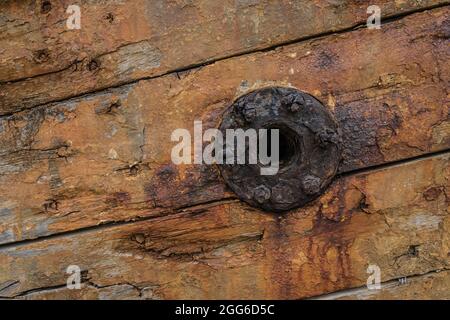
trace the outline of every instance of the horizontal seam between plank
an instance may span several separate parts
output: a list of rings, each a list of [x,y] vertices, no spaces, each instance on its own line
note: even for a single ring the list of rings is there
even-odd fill
[[[52,239],[62,238],[74,235],[81,234],[93,231],[108,229],[114,227],[133,224],[169,216],[172,214],[182,213],[188,210],[194,210],[203,206],[210,205],[214,207],[223,204],[237,202],[241,202],[235,197],[229,197],[218,200],[214,200],[189,206],[186,206],[178,208],[170,209],[155,216],[136,218],[131,217],[128,219],[114,221],[110,221],[102,224],[89,226],[77,229],[70,230],[43,236],[31,239],[27,239],[0,244],[0,251],[4,251],[13,248],[15,248],[29,244],[46,241]],[[336,176],[336,179],[342,178],[347,176],[381,170],[388,168],[433,158],[446,154],[450,154],[450,148],[447,149],[401,160],[389,162],[381,165],[374,166],[367,168],[354,170],[347,173]]]
[[[403,279],[410,280],[417,280],[428,276],[433,274],[437,274],[450,271],[450,269],[444,267],[442,268],[433,270],[420,274],[409,275],[395,278],[385,281],[380,283],[382,289],[372,290],[369,291],[374,294],[381,292],[385,289],[404,286],[400,281]],[[362,293],[366,293],[370,290],[365,286],[350,288],[345,289],[336,291],[309,297],[305,300],[315,300],[334,299],[345,298],[346,296],[358,294]]]

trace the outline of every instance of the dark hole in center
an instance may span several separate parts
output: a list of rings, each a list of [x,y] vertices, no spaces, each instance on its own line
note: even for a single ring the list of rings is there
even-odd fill
[[[43,1],[41,5],[41,13],[45,14],[49,12],[50,12],[50,11],[52,7],[51,3],[49,2],[51,1]]]
[[[245,159],[245,164],[251,163],[250,158],[250,143],[256,143],[257,160],[260,166],[267,166],[267,163],[263,163],[261,157],[266,156],[270,159],[272,165],[273,164],[272,153],[273,152],[272,139],[273,130],[278,129],[278,151],[279,169],[285,168],[300,158],[300,140],[297,133],[288,127],[281,125],[274,125],[264,128],[266,131],[266,151],[265,153],[259,148],[261,143],[260,139],[263,135],[256,129],[256,135],[257,141],[252,141],[247,136],[245,139],[245,149],[244,153]],[[223,142],[222,162],[223,164],[227,163],[227,156],[231,154],[235,158],[231,160],[233,164],[237,164],[238,153],[243,151],[239,148],[243,148],[237,143],[238,141],[236,137],[234,140],[234,147],[229,149],[227,153],[227,146],[228,140],[227,133],[224,133]],[[212,151],[212,157],[216,157],[215,148]]]
[[[273,126],[268,128],[267,141],[267,152],[269,157],[273,156],[272,155],[272,139],[273,129],[278,129],[279,133],[279,164],[280,168],[288,166],[299,154],[299,142],[295,132],[288,128],[280,126]]]

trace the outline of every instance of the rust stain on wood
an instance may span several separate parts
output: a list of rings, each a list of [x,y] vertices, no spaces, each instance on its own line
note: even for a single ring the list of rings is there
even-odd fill
[[[444,1],[378,1],[384,16],[400,16],[377,30],[354,28],[367,20],[366,5],[356,1],[301,1],[292,3],[261,1],[257,4],[226,2],[221,7],[210,1],[168,3],[157,16],[156,3],[136,0],[133,7],[120,2],[99,2],[95,9],[84,13],[82,37],[63,31],[61,21],[67,1],[27,1],[6,1],[0,5],[1,59],[0,82],[0,298],[162,299],[294,299],[311,297],[340,299],[397,298],[448,298],[450,259],[450,171],[449,47],[449,8]],[[202,120],[204,129],[218,127],[225,110],[239,95],[268,86],[294,87],[314,95],[333,113],[342,130],[343,156],[336,178],[323,195],[307,205],[279,216],[244,205],[226,186],[216,166],[174,165],[170,158],[170,133],[177,128],[192,129],[193,120]],[[364,289],[369,264],[377,264],[382,270],[382,289],[374,293]],[[67,290],[65,269],[71,264],[82,267],[82,290]],[[412,278],[407,285],[395,285],[403,276]],[[406,13],[436,6],[433,10],[410,14]],[[304,19],[313,15],[323,19]]]

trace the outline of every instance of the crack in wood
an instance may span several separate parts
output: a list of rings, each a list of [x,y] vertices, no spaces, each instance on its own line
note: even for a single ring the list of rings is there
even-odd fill
[[[238,53],[214,59],[207,60],[200,63],[195,63],[182,67],[169,70],[155,75],[142,77],[128,81],[124,81],[112,86],[98,88],[94,90],[90,90],[78,95],[67,96],[60,99],[53,99],[49,100],[44,103],[37,104],[30,107],[22,108],[9,112],[0,112],[0,118],[10,116],[22,111],[53,103],[63,102],[75,98],[92,95],[106,90],[134,84],[140,81],[154,79],[169,75],[174,75],[178,76],[178,73],[184,72],[204,67],[204,66],[211,65],[217,62],[229,59],[254,54],[260,52],[266,52],[273,51],[285,46],[296,44],[311,40],[319,39],[328,36],[343,34],[357,30],[363,27],[367,24],[365,23],[359,23],[352,26],[335,31],[329,31],[305,37],[302,37],[284,42],[281,42],[265,48],[260,48],[253,50],[245,50]],[[440,4],[434,5],[428,7],[407,11],[389,16],[382,19],[382,24],[388,24],[402,19],[411,15],[434,9],[442,8],[448,6],[450,2],[445,2]],[[80,62],[81,61],[76,61],[65,68],[58,71],[49,72],[48,74],[52,74],[59,73],[66,70]],[[25,81],[42,76],[40,75],[29,77],[22,80]],[[104,53],[98,56],[107,56],[109,53]],[[121,48],[117,48],[116,50],[109,52],[113,53]],[[143,40],[136,43],[142,42],[148,40]]]

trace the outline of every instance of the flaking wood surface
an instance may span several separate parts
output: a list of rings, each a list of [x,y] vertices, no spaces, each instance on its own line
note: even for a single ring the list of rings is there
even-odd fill
[[[390,281],[382,285],[380,290],[370,290],[366,287],[358,288],[330,294],[314,298],[314,299],[331,300],[339,299],[340,300],[391,300],[400,298],[409,300],[414,299],[422,300],[429,299],[437,300],[442,299],[450,300],[450,292],[449,288],[450,284],[450,270],[444,270],[446,271],[431,272],[427,274],[398,279],[396,280]],[[51,297],[52,293],[49,293],[48,297]]]
[[[78,49],[63,49],[72,33],[62,32],[62,21],[54,20],[56,31],[48,23],[61,8],[55,5],[48,15],[28,23],[17,18],[25,3],[31,11],[36,7],[25,2],[6,2],[2,27],[7,29],[5,39],[19,47],[45,25],[48,32],[41,36],[52,44],[50,53],[59,56],[35,66],[22,50],[15,57],[8,45],[0,51],[2,59],[0,93],[0,210],[0,298],[150,298],[302,298],[311,297],[352,298],[448,298],[449,240],[449,159],[450,127],[448,95],[450,8],[444,7],[409,15],[384,24],[381,30],[356,29],[306,40],[267,51],[249,53],[188,70],[155,77],[173,69],[352,26],[366,20],[365,6],[356,1],[265,2],[243,5],[248,14],[228,28],[205,13],[217,10],[203,1],[192,7],[173,2],[174,14],[161,10],[160,20],[182,16],[188,26],[200,12],[202,17],[192,29],[182,29],[180,21],[158,25],[138,19],[136,7],[125,8],[121,1],[101,2],[84,18],[85,28]],[[170,133],[177,128],[193,129],[193,120],[203,120],[204,129],[217,126],[222,113],[238,95],[268,85],[292,86],[315,95],[330,109],[343,129],[344,155],[337,178],[325,194],[307,206],[278,217],[244,205],[226,187],[214,166],[172,165]],[[441,1],[382,1],[383,14],[393,15],[445,2]],[[109,39],[102,34],[108,29],[100,22],[97,32],[89,33],[89,19],[95,19],[101,10],[112,12],[113,20],[106,22],[121,31]],[[364,291],[368,264],[380,265],[384,285],[382,291]],[[75,264],[83,268],[83,290],[66,290],[66,267]],[[79,52],[87,52],[85,63],[96,57],[101,67],[95,72],[64,67]],[[256,36],[230,33],[249,23],[248,18],[263,7]],[[285,5],[290,15],[301,4],[313,11],[298,14],[271,28]],[[60,102],[36,105],[150,76],[154,77]],[[152,55],[141,56],[157,46],[162,58],[156,67]],[[306,15],[325,17],[299,25],[293,23]],[[136,27],[147,22],[148,29],[133,29],[125,17],[136,17]],[[214,34],[223,27],[224,38],[210,46]],[[407,285],[396,286],[396,278],[413,277]],[[120,63],[127,64],[126,72],[117,72]],[[171,46],[179,36],[186,42]],[[36,44],[32,40],[27,46],[32,52]],[[10,68],[13,62],[24,68]]]
[[[384,26],[381,32],[364,29],[281,48],[274,51],[225,60],[181,75],[169,75],[93,95],[17,113],[2,119],[0,167],[1,213],[0,242],[8,243],[105,223],[168,214],[175,209],[234,196],[226,188],[214,166],[173,165],[170,156],[171,147],[176,143],[170,141],[171,132],[177,128],[193,129],[193,120],[202,120],[204,129],[217,125],[222,113],[236,96],[253,88],[270,84],[290,85],[313,94],[324,102],[335,115],[343,130],[344,157],[339,172],[345,172],[445,149],[450,146],[447,90],[448,84],[448,44],[442,37],[448,30],[448,8],[411,16]]]
[[[366,284],[368,264],[376,264],[382,269],[382,282],[403,277],[449,269],[450,233],[449,204],[450,155],[446,154],[404,164],[341,178],[319,199],[307,206],[280,217],[250,208],[237,201],[226,201],[190,208],[172,215],[129,224],[94,230],[12,247],[0,249],[0,283],[7,288],[1,291],[2,297],[12,297],[36,290],[61,285],[59,289],[43,290],[42,297],[56,292],[59,298],[68,298],[74,295],[85,298],[110,292],[112,297],[124,290],[126,295],[137,290],[143,297],[162,298],[259,298],[290,299],[314,296],[347,288],[360,287]],[[65,288],[67,266],[75,264],[84,270],[84,291],[76,293]]]
[[[78,30],[67,30],[65,9],[72,4],[72,0],[50,1],[51,6],[42,8],[42,1],[27,0],[21,1],[2,1],[0,15],[0,115],[21,109],[132,81],[144,77],[150,77],[204,62],[328,32],[341,30],[367,22],[367,1],[340,0],[254,1],[212,1],[208,0],[154,1],[137,0],[125,1],[110,1],[92,0],[80,2],[82,28]],[[379,0],[377,4],[385,18],[448,3],[443,0]]]

